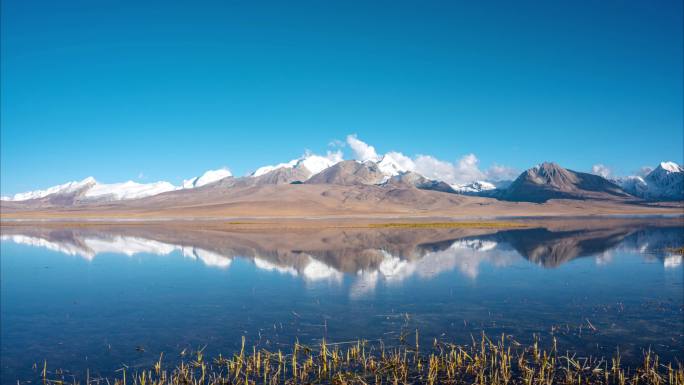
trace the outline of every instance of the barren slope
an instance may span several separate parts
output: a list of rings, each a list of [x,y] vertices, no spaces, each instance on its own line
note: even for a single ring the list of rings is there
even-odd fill
[[[636,204],[620,200],[551,200],[541,204],[522,202],[506,202],[488,198],[475,197],[424,190],[403,186],[394,187],[388,186],[354,185],[293,184],[250,186],[245,187],[227,186],[220,182],[215,184],[191,190],[179,190],[141,199],[98,204],[94,203],[67,207],[42,204],[21,204],[13,202],[2,202],[1,211],[2,219],[19,218],[207,218],[246,217],[253,218],[286,217],[299,218],[322,217],[477,217],[531,216],[622,214],[682,214],[682,203],[667,203]]]

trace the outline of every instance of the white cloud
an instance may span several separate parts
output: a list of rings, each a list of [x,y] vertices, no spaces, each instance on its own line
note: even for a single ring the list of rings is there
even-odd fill
[[[605,178],[608,178],[612,176],[612,170],[608,167],[602,164],[596,164],[592,166],[592,173],[601,176]]]
[[[644,177],[653,171],[654,167],[644,166],[637,170],[636,173],[639,177],[640,176]]]
[[[457,164],[457,175],[459,179],[464,182],[476,181],[477,180],[482,180],[486,178],[484,173],[479,169],[478,165],[479,161],[475,155],[471,153],[466,155],[461,158]]]
[[[480,170],[478,165],[479,161],[474,154],[466,154],[456,163],[440,160],[432,156],[426,155],[418,155],[415,160],[416,167],[415,171],[428,178],[433,179],[440,180],[450,184],[470,183],[469,182],[486,179],[486,175]]]
[[[494,181],[498,181],[513,180],[521,173],[517,169],[505,166],[494,164],[486,171],[487,180]]]
[[[415,170],[415,162],[409,157],[399,152],[392,151],[385,154],[385,157],[390,157],[394,163],[395,163],[400,167],[407,170]]]
[[[510,167],[495,165],[485,172],[479,168],[479,159],[473,154],[466,154],[456,162],[451,162],[438,159],[430,155],[418,155],[412,158],[400,152],[392,151],[380,156],[373,146],[361,140],[355,135],[347,135],[347,142],[353,151],[356,159],[363,161],[370,160],[376,161],[383,159],[380,163],[382,170],[414,171],[430,179],[440,180],[450,184],[460,184],[483,180],[490,180],[497,181],[514,179],[517,175],[517,171]]]
[[[371,160],[376,162],[380,158],[377,153],[374,147],[358,139],[354,133],[353,135],[348,135],[346,139],[347,142],[355,154],[357,159],[363,161]]]
[[[338,139],[334,139],[328,143],[328,146],[332,148],[342,148],[346,146],[346,144],[345,142]]]
[[[418,155],[415,159],[415,163],[416,167],[414,171],[428,178],[433,179],[442,180],[448,183],[452,183],[456,179],[455,166],[449,162],[440,160],[432,156],[426,155]]]

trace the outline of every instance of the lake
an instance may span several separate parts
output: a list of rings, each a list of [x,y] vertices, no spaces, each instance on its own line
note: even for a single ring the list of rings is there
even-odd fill
[[[672,250],[684,246],[684,228],[680,219],[593,219],[531,223],[525,228],[503,229],[481,228],[326,228],[238,229],[186,224],[95,224],[87,226],[3,224],[1,250],[1,383],[38,379],[45,360],[50,368],[62,368],[77,375],[108,376],[121,367],[150,367],[163,351],[170,362],[180,360],[181,353],[204,348],[208,356],[240,350],[242,335],[250,345],[284,350],[297,339],[309,343],[325,338],[333,343],[358,339],[393,341],[405,332],[418,330],[427,344],[435,338],[466,344],[483,333],[526,344],[538,338],[546,345],[555,337],[559,345],[581,356],[610,357],[618,348],[625,362],[638,363],[645,349],[651,349],[665,361],[684,360],[684,275],[681,255]]]

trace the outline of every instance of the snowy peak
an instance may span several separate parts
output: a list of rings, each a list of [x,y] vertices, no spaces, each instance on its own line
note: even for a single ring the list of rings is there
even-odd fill
[[[8,200],[15,201],[24,201],[40,199],[56,200],[63,203],[67,200],[71,202],[76,201],[93,200],[104,201],[139,198],[149,196],[176,189],[176,187],[167,182],[158,182],[145,184],[129,181],[121,183],[107,184],[98,183],[93,177],[88,177],[81,181],[77,182],[70,182],[43,190],[39,190],[16,194]]]
[[[44,189],[15,194],[11,197],[2,197],[2,201],[20,201],[41,200],[54,203],[67,204],[96,201],[101,202],[143,198],[175,190],[200,187],[220,180],[232,176],[228,169],[209,170],[201,176],[185,180],[181,186],[177,186],[165,181],[149,183],[140,183],[129,180],[125,182],[108,184],[97,182],[92,176],[79,181],[74,181]]]
[[[143,184],[131,181],[121,183],[105,184],[96,183],[92,187],[85,191],[84,198],[92,200],[96,200],[109,201],[141,198],[175,190],[175,186],[168,182],[158,182]]]
[[[624,190],[635,196],[648,200],[680,200],[684,199],[684,168],[675,162],[667,161],[669,162],[662,162],[654,169],[644,177],[638,176],[630,176],[616,179],[615,182],[619,184]]]
[[[299,159],[295,159],[286,163],[282,163],[275,165],[270,165],[264,166],[259,168],[250,175],[252,177],[259,177],[266,174],[278,169],[287,168],[294,168],[299,161]]]
[[[671,161],[666,161],[668,162],[661,162],[659,165],[653,172],[655,172],[659,169],[661,169],[666,172],[675,173],[679,173],[684,172],[684,168],[676,163]]]
[[[463,184],[456,184],[451,186],[456,192],[463,193],[478,193],[493,190],[497,188],[494,184],[489,182],[483,181],[476,181],[471,183]]]
[[[200,176],[189,179],[183,181],[182,188],[185,189],[199,187],[212,183],[216,182],[222,179],[232,176],[232,173],[226,168],[223,168],[215,170],[209,170]]]
[[[648,199],[680,200],[684,198],[684,170],[681,166],[674,162],[663,162],[643,179],[647,186],[646,192],[644,197]]]
[[[299,160],[296,167],[303,167],[309,172],[310,176],[314,175],[342,161],[342,154],[338,152],[333,153],[329,152],[326,156],[322,156],[313,154],[307,155]]]
[[[250,175],[252,177],[260,177],[277,170],[288,169],[295,169],[297,174],[301,174],[307,179],[316,174],[342,161],[343,160],[341,152],[328,152],[326,156],[307,153],[303,156],[285,163],[281,163],[276,165],[270,165],[261,167]]]
[[[69,194],[73,194],[81,190],[94,186],[98,182],[92,177],[88,177],[80,181],[73,181],[62,184],[61,185],[53,186],[43,190],[37,190],[16,194],[11,197],[3,197],[2,200],[13,201],[21,201],[45,198],[51,195],[56,194],[64,195]]]
[[[390,177],[398,175],[412,170],[412,165],[413,161],[411,159],[400,153],[394,152],[389,152],[382,157],[377,163],[377,165],[381,172]]]

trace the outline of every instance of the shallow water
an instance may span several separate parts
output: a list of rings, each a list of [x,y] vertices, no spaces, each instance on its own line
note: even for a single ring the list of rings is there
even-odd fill
[[[88,368],[91,376],[106,375],[123,366],[150,366],[164,351],[168,361],[178,360],[181,352],[204,348],[208,356],[239,350],[242,335],[250,343],[277,350],[296,340],[310,343],[324,337],[331,342],[361,338],[391,341],[418,328],[425,342],[438,338],[465,344],[482,331],[527,344],[537,335],[547,344],[556,336],[559,345],[582,356],[611,356],[618,347],[625,363],[636,363],[649,347],[667,361],[684,360],[684,284],[682,258],[667,249],[684,246],[684,229],[680,222],[592,221],[585,226],[573,224],[510,230],[476,229],[321,229],[233,231],[155,225],[66,227],[3,226],[1,252],[1,383],[13,383],[38,376],[32,365],[67,369],[81,375]]]

